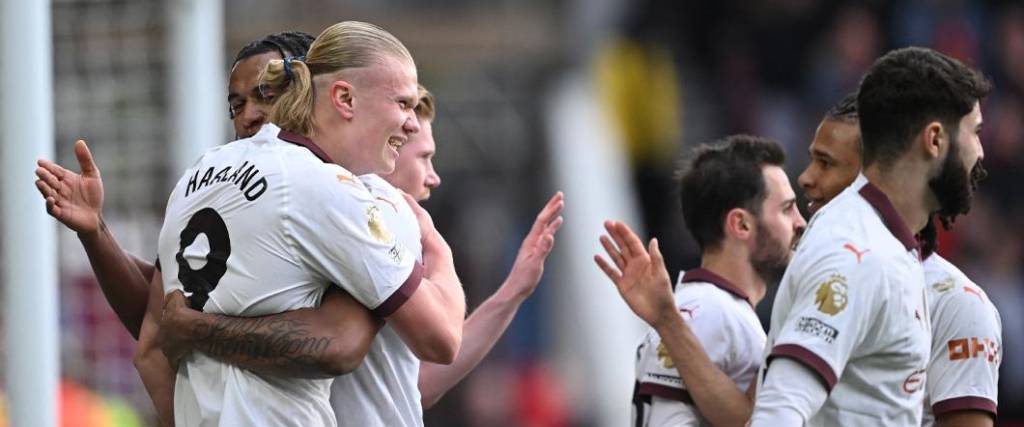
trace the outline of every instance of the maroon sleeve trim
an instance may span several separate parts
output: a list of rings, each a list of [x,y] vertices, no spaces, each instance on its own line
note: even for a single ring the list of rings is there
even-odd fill
[[[807,349],[799,345],[793,344],[784,344],[773,347],[769,360],[776,357],[786,357],[797,361],[807,366],[818,375],[824,384],[828,392],[831,392],[837,382],[837,376],[828,364],[819,356]]]
[[[392,314],[406,302],[419,287],[423,276],[424,266],[420,263],[416,261],[409,276],[404,283],[376,308],[370,311],[375,315],[379,317],[387,317]]]
[[[932,407],[933,412],[936,416],[958,411],[969,410],[977,410],[987,412],[993,415],[997,415],[997,406],[995,402],[986,398],[974,396],[964,396],[944,400],[933,404]]]
[[[640,383],[637,389],[637,394],[642,395],[648,395],[681,402],[687,404],[692,405],[695,403],[687,390],[653,383]]]

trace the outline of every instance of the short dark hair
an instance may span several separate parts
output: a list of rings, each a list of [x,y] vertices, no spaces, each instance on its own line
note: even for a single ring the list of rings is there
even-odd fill
[[[842,100],[832,106],[827,112],[825,118],[829,120],[837,121],[850,124],[856,124],[859,120],[857,105],[857,92],[848,93]]]
[[[957,132],[960,119],[972,111],[974,104],[984,98],[991,90],[991,83],[977,71],[946,55],[926,48],[911,47],[891,51],[880,58],[873,64],[861,82],[858,93],[857,101],[863,144],[864,166],[879,162],[885,167],[908,150],[912,140],[927,123],[938,120],[951,132]]]
[[[781,145],[774,140],[748,135],[733,135],[718,141],[695,148],[690,159],[679,174],[682,211],[686,225],[702,250],[718,246],[724,237],[723,223],[728,212],[735,208],[745,209],[756,216],[760,215],[761,206],[766,196],[763,166],[784,166],[785,156]]]
[[[310,34],[299,31],[290,31],[267,35],[263,38],[252,41],[238,52],[234,61],[236,63],[249,57],[269,52],[276,52],[280,54],[282,59],[292,56],[305,56],[310,46],[316,38]]]

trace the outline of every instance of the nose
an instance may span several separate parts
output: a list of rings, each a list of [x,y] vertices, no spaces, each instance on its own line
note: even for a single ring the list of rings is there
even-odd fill
[[[813,181],[811,175],[811,167],[810,166],[801,173],[798,178],[798,184],[802,189],[807,190],[812,187]]]
[[[795,214],[794,228],[797,232],[797,235],[801,235],[807,224],[806,221],[802,215],[798,210],[794,209]]]
[[[441,182],[441,178],[436,172],[431,164],[429,163],[426,177],[425,184],[429,189],[434,189],[440,186]]]
[[[403,130],[408,133],[416,133],[420,131],[420,125],[419,120],[414,111],[410,110],[410,114],[403,125]]]
[[[243,111],[243,124],[247,133],[255,133],[255,129],[263,125],[266,121],[268,113],[264,107],[255,105],[247,105]]]

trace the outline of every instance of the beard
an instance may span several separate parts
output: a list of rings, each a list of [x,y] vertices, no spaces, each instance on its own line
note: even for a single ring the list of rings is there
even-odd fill
[[[950,147],[939,175],[929,181],[929,186],[939,203],[937,214],[945,229],[949,230],[958,215],[966,214],[970,211],[973,194],[979,182],[988,175],[979,159],[969,171],[960,159],[959,150],[959,141],[953,136],[950,141]]]
[[[769,287],[776,286],[781,280],[788,266],[791,256],[791,249],[799,237],[799,233],[794,236],[792,242],[784,242],[770,231],[759,219],[757,225],[757,235],[755,239],[755,248],[750,257],[750,262],[756,273]]]

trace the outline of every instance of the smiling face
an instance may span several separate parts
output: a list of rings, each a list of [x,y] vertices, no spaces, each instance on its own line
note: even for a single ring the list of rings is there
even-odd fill
[[[388,174],[394,171],[399,155],[399,150],[420,128],[414,109],[418,99],[417,75],[414,65],[409,62],[387,56],[378,63],[360,70],[358,78],[353,80],[355,86],[352,104],[352,114],[351,123],[354,129],[353,172],[360,174],[365,173]]]
[[[236,138],[245,138],[250,137],[257,133],[262,126],[268,120],[273,100],[273,96],[260,90],[259,77],[269,61],[283,58],[276,52],[266,52],[244,58],[235,64],[230,72],[228,91],[228,101],[234,127]]]
[[[809,148],[810,162],[798,178],[798,182],[809,202],[808,209],[811,215],[839,194],[855,180],[861,168],[860,133],[857,124],[825,118],[821,123]]]
[[[432,161],[436,148],[432,133],[431,121],[420,117],[420,131],[411,135],[407,143],[403,145],[399,151],[400,155],[397,161],[395,169],[392,173],[382,177],[394,186],[408,193],[418,201],[424,201],[430,197],[431,190],[440,185],[441,179],[434,169]]]

